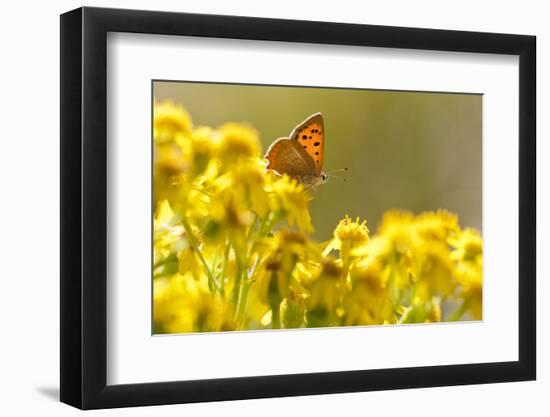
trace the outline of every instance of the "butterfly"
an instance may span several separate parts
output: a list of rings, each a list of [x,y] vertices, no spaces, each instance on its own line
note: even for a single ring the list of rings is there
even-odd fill
[[[267,168],[281,175],[286,174],[291,177],[296,179],[307,187],[315,187],[328,181],[328,175],[323,171],[324,153],[324,142],[325,134],[323,117],[321,113],[315,113],[299,124],[293,129],[289,137],[283,137],[276,140],[271,144],[266,153],[265,158],[268,161]]]

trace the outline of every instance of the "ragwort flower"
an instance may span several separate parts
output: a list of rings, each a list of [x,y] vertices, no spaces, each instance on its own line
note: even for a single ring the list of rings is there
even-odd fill
[[[311,197],[304,189],[303,185],[292,179],[286,175],[281,176],[269,175],[270,180],[267,189],[271,196],[270,202],[271,210],[275,212],[280,213],[285,217],[290,225],[296,224],[301,230],[308,232],[312,232],[313,228],[309,211],[309,204]]]
[[[350,274],[352,285],[352,290],[347,293],[344,300],[345,310],[344,321],[344,325],[364,325],[394,323],[395,319],[393,312],[393,306],[391,300],[391,294],[386,285],[387,284],[388,272],[383,264],[378,259],[370,259],[359,262],[351,269]]]
[[[351,254],[353,249],[358,250],[362,247],[369,241],[369,231],[366,225],[366,220],[362,221],[358,218],[353,222],[347,214],[338,224],[334,231],[334,236],[327,246],[324,251],[325,255],[329,254],[332,250],[336,249],[340,251],[342,259],[347,260]]]
[[[153,131],[155,143],[160,145],[176,141],[176,138],[181,135],[187,135],[191,132],[192,126],[192,121],[190,116],[182,106],[177,105],[170,101],[154,102],[154,122]]]

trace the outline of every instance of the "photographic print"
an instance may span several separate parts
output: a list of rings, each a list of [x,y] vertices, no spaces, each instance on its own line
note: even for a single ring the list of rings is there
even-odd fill
[[[153,334],[166,334],[410,324],[482,320],[482,94],[216,83],[157,80],[152,82],[153,226]]]
[[[95,409],[525,381],[536,380],[536,37],[513,34],[218,15],[82,7],[62,14],[60,29],[60,196],[60,401],[81,409]],[[280,355],[288,347],[298,347],[308,355]]]

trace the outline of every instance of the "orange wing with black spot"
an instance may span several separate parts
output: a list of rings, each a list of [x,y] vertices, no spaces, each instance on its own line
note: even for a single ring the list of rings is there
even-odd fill
[[[324,160],[324,125],[322,113],[315,113],[309,117],[295,128],[290,135],[290,139],[298,142],[301,146],[315,162],[315,172],[317,176],[322,172]]]

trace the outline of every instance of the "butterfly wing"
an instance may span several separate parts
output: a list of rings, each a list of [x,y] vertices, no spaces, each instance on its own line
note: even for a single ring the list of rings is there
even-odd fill
[[[315,113],[309,117],[303,122],[298,125],[292,132],[290,136],[291,140],[299,144],[301,149],[305,150],[312,159],[315,165],[315,173],[317,176],[321,174],[324,161],[324,125],[322,113]]]
[[[316,169],[314,161],[298,142],[290,140],[287,138],[279,138],[269,147],[265,156],[268,161],[267,168],[275,171],[280,174],[286,174],[293,177],[303,177],[312,176]]]

